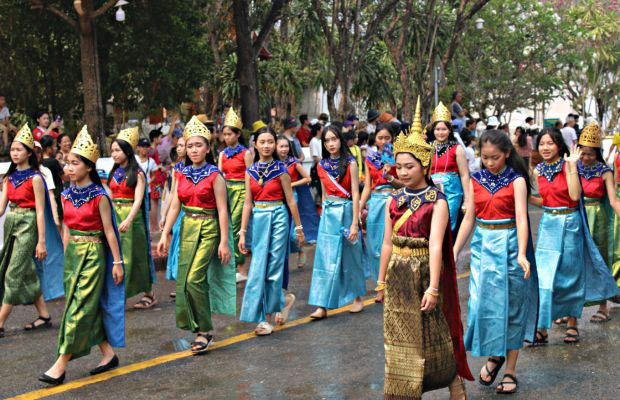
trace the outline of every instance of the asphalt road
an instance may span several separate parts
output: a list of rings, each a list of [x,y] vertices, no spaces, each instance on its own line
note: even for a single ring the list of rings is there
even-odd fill
[[[255,337],[250,333],[255,325],[242,323],[235,318],[215,316],[216,347],[207,356],[193,357],[182,351],[193,336],[175,328],[173,303],[167,295],[175,286],[165,280],[162,272],[158,273],[156,292],[160,304],[153,309],[144,311],[127,310],[127,347],[118,351],[122,367],[113,373],[99,376],[100,383],[88,378],[88,371],[99,362],[99,352],[95,347],[91,355],[70,363],[66,383],[56,389],[63,391],[49,397],[60,399],[303,399],[382,399],[384,361],[383,356],[382,305],[368,305],[362,313],[353,315],[345,310],[322,321],[308,323],[306,318],[314,309],[306,304],[312,268],[298,269],[292,256],[290,289],[298,298],[290,317],[293,326],[267,337]],[[620,390],[619,368],[620,306],[611,310],[612,321],[602,325],[589,324],[588,319],[595,309],[587,308],[580,322],[581,342],[575,346],[562,344],[563,330],[556,328],[550,332],[550,343],[547,347],[525,348],[521,354],[517,372],[520,383],[519,393],[511,398],[525,399],[616,399]],[[56,328],[28,333],[22,331],[21,326],[37,317],[33,307],[18,307],[7,322],[7,337],[0,339],[0,399],[25,394],[25,398],[36,398],[51,394],[37,379],[55,360]],[[468,254],[460,258],[460,296],[464,322],[466,318]],[[467,385],[469,399],[488,399],[496,397],[494,390],[472,382]],[[62,300],[50,303],[50,310],[56,324],[62,312]],[[484,358],[469,358],[470,366],[476,376],[484,362]],[[447,389],[425,394],[428,399],[448,399]],[[309,247],[308,258],[311,266],[313,249]],[[242,296],[242,284],[238,291],[238,303]],[[533,223],[537,224],[538,214],[533,213]],[[131,306],[139,297],[127,302]],[[368,283],[369,295],[373,285]]]

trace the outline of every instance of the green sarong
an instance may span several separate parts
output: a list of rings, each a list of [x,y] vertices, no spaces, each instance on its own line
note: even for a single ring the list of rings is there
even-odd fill
[[[245,255],[239,251],[238,247],[239,233],[241,226],[241,222],[246,190],[244,181],[236,181],[226,180],[228,198],[228,202],[230,210],[232,227],[233,228],[234,250],[235,258],[237,265],[243,265],[245,261]]]

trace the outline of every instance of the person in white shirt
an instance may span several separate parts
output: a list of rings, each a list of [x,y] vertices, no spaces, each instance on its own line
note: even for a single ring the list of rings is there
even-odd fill
[[[315,165],[321,160],[322,156],[322,152],[321,137],[323,129],[322,125],[318,123],[311,125],[311,130],[312,138],[310,141],[310,155]]]
[[[49,197],[51,209],[54,221],[59,230],[61,226],[61,222],[58,215],[57,206],[55,199],[54,192],[56,189],[51,170],[45,166],[41,163],[43,150],[41,144],[37,141],[35,141],[35,152],[40,163],[39,168],[45,182],[47,189],[49,193]],[[62,188],[57,189],[62,191]]]
[[[574,127],[576,122],[574,117],[572,116],[567,117],[566,124],[561,130],[562,136],[566,145],[567,145],[568,149],[572,149],[573,145],[577,140],[577,136]]]

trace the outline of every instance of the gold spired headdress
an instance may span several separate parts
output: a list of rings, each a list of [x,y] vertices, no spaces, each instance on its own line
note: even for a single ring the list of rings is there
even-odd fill
[[[126,141],[134,150],[136,148],[139,140],[139,127],[134,127],[132,128],[128,128],[120,131],[115,139]]]
[[[420,113],[420,98],[418,97],[415,114],[412,126],[409,132],[407,135],[401,132],[398,136],[394,144],[394,155],[396,156],[400,153],[409,153],[414,155],[414,157],[420,161],[425,171],[427,170],[430,165],[432,156],[434,154],[434,150],[433,146],[427,143],[422,133],[422,127]]]
[[[597,148],[601,148],[602,144],[602,131],[599,125],[595,122],[590,122],[582,131],[579,138],[578,145],[583,146]]]
[[[32,150],[34,150],[34,138],[30,129],[28,125],[28,123],[25,123],[23,127],[18,131],[16,136],[15,137],[14,141],[21,143],[26,146]]]
[[[233,127],[241,130],[243,127],[242,121],[232,107],[228,110],[228,111],[225,117],[224,126]]]
[[[432,124],[434,124],[439,121],[448,122],[446,123],[451,123],[452,119],[451,118],[451,113],[445,105],[441,102],[439,102],[439,103],[433,112],[431,120]]]
[[[97,145],[92,139],[87,129],[86,124],[83,127],[76,137],[76,138],[70,152],[81,156],[95,163],[100,156],[99,150]]]
[[[187,140],[192,137],[201,137],[205,138],[209,143],[211,139],[211,133],[207,127],[194,115],[186,125],[183,134],[184,139]]]

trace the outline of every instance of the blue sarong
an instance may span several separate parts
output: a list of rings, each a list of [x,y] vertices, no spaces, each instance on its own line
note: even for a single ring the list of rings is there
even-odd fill
[[[390,192],[387,190],[393,187],[384,185],[376,187],[367,202],[368,213],[366,223],[367,245],[367,255],[365,265],[365,279],[372,278],[373,282],[377,280],[379,275],[380,261],[381,251],[384,237],[385,223],[385,209],[387,201],[390,197]]]
[[[460,176],[455,172],[448,172],[446,173],[437,173],[430,175],[433,181],[445,195],[447,199],[449,209],[451,229],[454,235],[457,224],[459,213],[461,208],[464,194]]]
[[[177,277],[178,265],[178,261],[180,250],[180,235],[182,220],[185,213],[183,210],[181,210],[172,228],[172,238],[170,243],[170,247],[167,260],[166,277],[168,280],[172,280],[176,281]]]

